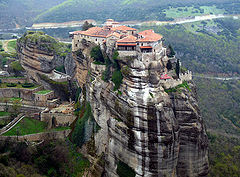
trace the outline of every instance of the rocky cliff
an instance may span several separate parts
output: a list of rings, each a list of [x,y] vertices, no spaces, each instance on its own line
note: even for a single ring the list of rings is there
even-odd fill
[[[140,54],[136,57],[127,57],[118,59],[118,63],[122,69],[123,77],[123,82],[118,90],[114,92],[114,85],[112,81],[106,82],[102,80],[102,73],[106,70],[105,66],[92,64],[89,58],[89,49],[86,44],[82,49],[81,63],[81,67],[76,66],[79,73],[88,71],[84,77],[81,75],[79,79],[86,88],[86,99],[90,102],[95,120],[101,128],[94,137],[96,149],[98,154],[104,153],[106,162],[105,166],[106,176],[113,177],[119,175],[120,167],[121,163],[126,164],[138,177],[149,176],[174,176],[185,177],[206,176],[208,173],[208,141],[204,125],[199,110],[197,102],[195,86],[190,80],[183,83],[174,88],[167,89],[161,82],[160,76],[166,70],[166,56],[155,58],[151,58],[147,63],[141,60],[144,54]]]
[[[67,74],[73,75],[75,64],[73,59],[71,53],[68,53],[67,48],[64,44],[60,43],[53,38],[47,35],[42,32],[37,32],[27,31],[17,42],[17,48],[18,56],[24,69],[27,71],[27,75],[34,81],[40,81],[36,74],[43,74],[51,77],[54,75],[53,70],[58,66],[63,66],[65,69]]]
[[[55,39],[41,32],[27,31],[17,42],[17,51],[20,62],[22,66],[26,71],[28,79],[39,84],[43,85],[45,89],[50,89],[55,91],[56,96],[58,96],[64,100],[69,100],[70,96],[73,100],[75,94],[71,93],[76,91],[76,86],[72,82],[71,78],[75,73],[75,68],[76,66],[70,48],[65,44],[59,42]],[[66,74],[55,70],[59,66]]]

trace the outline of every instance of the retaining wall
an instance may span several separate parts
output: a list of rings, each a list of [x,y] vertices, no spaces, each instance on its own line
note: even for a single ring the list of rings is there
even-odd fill
[[[3,97],[10,98],[15,97],[19,97],[25,100],[30,100],[28,101],[34,100],[34,94],[32,94],[38,91],[42,90],[42,86],[40,86],[34,89],[17,88],[0,88],[0,97],[5,98]]]
[[[44,122],[48,123],[48,127],[51,128],[54,126],[58,127],[61,126],[70,126],[76,118],[76,116],[72,114],[55,113],[46,113],[42,112],[40,116],[40,120]]]
[[[46,132],[34,134],[27,135],[21,136],[0,136],[0,141],[5,141],[7,140],[15,142],[20,141],[20,142],[29,141],[37,141],[48,140],[59,139],[63,139],[65,138],[70,134],[71,130],[69,129],[70,130],[58,131],[50,132]]]
[[[0,78],[0,79],[2,82],[3,83],[17,83],[15,84],[20,83],[22,84],[25,83],[27,79],[25,78]]]
[[[159,84],[163,85],[165,89],[167,89],[175,87],[183,83],[183,81],[188,81],[192,80],[192,72],[190,71],[186,71],[188,72],[183,74],[182,72],[179,76],[179,79],[175,80],[176,79],[161,80],[160,80]]]

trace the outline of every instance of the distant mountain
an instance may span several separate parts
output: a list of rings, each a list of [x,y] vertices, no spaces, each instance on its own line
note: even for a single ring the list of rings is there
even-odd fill
[[[232,0],[204,0],[200,1],[192,0],[65,0],[64,2],[56,6],[51,8],[37,16],[34,22],[63,22],[68,21],[90,19],[94,19],[98,21],[103,21],[107,18],[113,18],[119,21],[132,20],[141,20],[139,21],[148,20],[171,20],[166,17],[162,10],[170,6],[178,7],[181,6],[189,6],[196,5],[194,6],[205,5],[216,5],[222,8],[226,7],[226,2],[228,5],[240,1]],[[231,7],[231,13],[233,10]]]
[[[190,6],[211,5],[215,5],[219,8],[225,8],[227,13],[240,13],[240,4],[239,0],[203,0],[199,1],[193,0],[0,0],[0,28],[13,28],[20,24],[20,26],[31,25],[34,21],[35,23],[44,22],[62,22],[78,20],[93,19],[99,21],[103,21],[107,18],[113,18],[119,21],[134,20],[144,21],[147,20],[171,20],[171,18],[167,18],[163,10],[171,6],[175,7],[186,6]]]
[[[64,2],[64,0],[50,0],[52,1],[46,0],[0,0],[0,28],[14,28],[19,25],[30,25],[35,17],[39,14],[43,12],[52,7]]]

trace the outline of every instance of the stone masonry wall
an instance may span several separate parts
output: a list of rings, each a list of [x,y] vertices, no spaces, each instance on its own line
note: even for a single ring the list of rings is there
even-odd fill
[[[3,83],[21,83],[22,84],[26,82],[26,78],[0,78],[0,79],[2,82]]]
[[[34,100],[34,94],[32,94],[38,91],[42,90],[42,89],[41,85],[40,87],[34,89],[30,89],[16,88],[1,88],[0,91],[0,98],[2,98],[7,97],[5,98],[19,97],[25,100],[29,100],[30,101]]]
[[[47,132],[35,134],[26,135],[22,136],[0,136],[0,141],[5,141],[7,140],[15,142],[20,141],[20,142],[31,141],[40,141],[45,140],[49,139],[47,140],[58,139],[62,139],[66,138],[70,133],[71,131],[70,129],[68,130],[61,131]]]
[[[53,126],[52,124],[54,123],[56,127],[63,126],[70,126],[76,118],[76,116],[72,114],[55,113],[43,113],[45,112],[41,113],[40,118],[41,121],[48,123],[48,128],[52,128]]]

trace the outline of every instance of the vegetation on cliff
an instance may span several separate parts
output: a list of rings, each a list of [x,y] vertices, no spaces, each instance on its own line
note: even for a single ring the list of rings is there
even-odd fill
[[[69,45],[59,42],[54,38],[48,35],[41,31],[27,31],[18,41],[19,43],[23,43],[26,47],[26,45],[34,46],[40,50],[46,51],[46,52],[50,53],[55,54],[62,57],[66,57],[67,53],[70,53],[71,51],[71,47],[70,49]]]
[[[90,53],[90,56],[94,59],[95,63],[100,64],[104,64],[105,60],[101,50],[100,46],[96,46],[94,47],[93,47]]]

